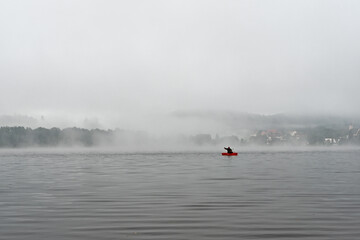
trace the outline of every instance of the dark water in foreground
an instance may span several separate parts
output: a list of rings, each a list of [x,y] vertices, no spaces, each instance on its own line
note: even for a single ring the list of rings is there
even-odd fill
[[[223,157],[216,153],[154,153],[148,154],[90,153],[10,152],[0,152],[0,239],[37,239],[203,239],[360,239],[360,151],[356,150],[342,151],[268,152],[245,152],[236,157]]]

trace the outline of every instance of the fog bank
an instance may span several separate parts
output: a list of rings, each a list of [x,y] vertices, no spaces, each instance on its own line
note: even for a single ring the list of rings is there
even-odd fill
[[[308,114],[360,115],[358,104],[360,97],[358,90],[360,86],[358,65],[360,53],[360,2],[353,0],[334,1],[330,0],[298,1],[277,0],[271,1],[252,0],[234,1],[161,1],[115,1],[81,0],[77,1],[16,0],[0,2],[0,82],[1,86],[0,103],[0,115],[22,115],[35,117],[39,122],[34,123],[29,119],[29,125],[52,127],[121,128],[135,130],[173,131],[179,124],[182,131],[186,131],[186,127],[201,131],[203,126],[221,128],[217,122],[191,122],[183,127],[176,120],[165,117],[173,111],[228,111],[256,113],[270,115],[279,113]]]

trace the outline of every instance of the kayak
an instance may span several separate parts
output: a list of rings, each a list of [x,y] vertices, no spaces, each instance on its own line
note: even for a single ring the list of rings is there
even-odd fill
[[[222,153],[223,156],[236,156],[239,154],[237,153]]]

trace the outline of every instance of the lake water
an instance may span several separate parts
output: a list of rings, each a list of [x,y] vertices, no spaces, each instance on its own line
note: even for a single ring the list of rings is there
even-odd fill
[[[99,151],[86,152],[36,151],[0,151],[0,240],[76,239],[206,239],[360,239],[360,150],[327,150],[309,151],[243,151],[236,157],[225,157],[217,153],[142,153],[134,154]]]

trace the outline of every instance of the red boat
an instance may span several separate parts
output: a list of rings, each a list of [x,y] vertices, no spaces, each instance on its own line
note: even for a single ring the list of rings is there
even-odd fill
[[[236,156],[239,154],[237,153],[222,153],[223,156]]]

